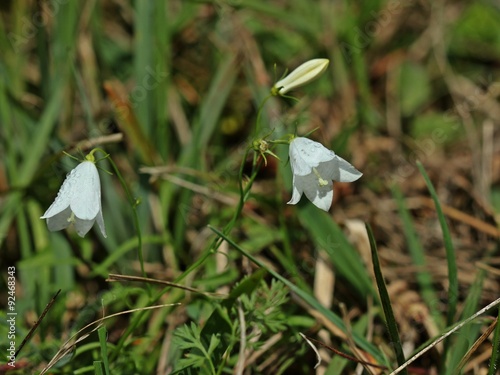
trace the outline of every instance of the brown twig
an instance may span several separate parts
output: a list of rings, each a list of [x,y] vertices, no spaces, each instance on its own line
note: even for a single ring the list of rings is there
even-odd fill
[[[59,289],[49,302],[40,316],[21,343],[18,349],[15,354],[16,359],[17,358],[18,354],[29,340],[47,313],[54,303],[56,299],[61,291],[61,289]]]
[[[360,364],[377,368],[385,370],[389,369],[385,366],[376,364],[358,359],[354,357],[340,351],[322,342],[312,338],[304,335],[304,337],[311,341],[312,342],[316,343],[342,357]]]

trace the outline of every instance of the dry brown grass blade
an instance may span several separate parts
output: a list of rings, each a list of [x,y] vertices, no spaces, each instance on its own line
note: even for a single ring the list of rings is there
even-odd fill
[[[315,263],[314,282],[314,295],[319,302],[328,309],[331,309],[333,302],[335,279],[335,274],[331,262],[324,249],[319,249],[318,256]],[[324,365],[320,367],[322,357],[329,363],[330,353],[323,348],[317,349],[306,337],[299,333],[315,351],[318,357],[318,362],[315,367],[315,375],[323,375],[327,369]],[[321,329],[318,333],[318,337],[324,342],[330,344],[331,341],[329,332],[325,329]]]
[[[372,375],[378,375],[382,373],[382,371],[375,372],[376,368],[381,365],[372,366],[372,362],[370,362],[373,358],[370,354],[362,350],[357,347],[353,337],[352,332],[351,321],[345,305],[341,302],[340,307],[342,314],[343,320],[346,327],[346,336],[348,344],[351,350],[355,357],[348,356],[350,357],[347,359],[353,360],[364,367],[367,372]],[[337,350],[336,353],[342,356]],[[387,369],[384,365],[383,369]]]
[[[40,375],[44,374],[54,365],[61,359],[73,350],[76,345],[87,337],[93,332],[97,330],[101,325],[100,323],[108,319],[118,316],[128,314],[139,311],[150,310],[165,307],[176,306],[181,304],[177,303],[174,303],[172,304],[165,304],[146,307],[128,310],[113,314],[96,320],[88,324],[72,335],[69,339],[64,342],[62,346],[50,361],[40,373]],[[92,330],[77,338],[76,337],[89,328],[94,325],[97,325]],[[74,342],[71,341],[76,338]]]
[[[243,375],[245,368],[246,354],[247,356],[246,349],[246,344],[247,340],[246,333],[247,329],[246,326],[246,322],[241,302],[238,298],[237,312],[238,310],[238,318],[240,325],[240,345],[238,359],[233,372],[234,375]]]
[[[303,338],[309,341],[317,344],[329,350],[342,357],[354,362],[367,366],[379,369],[386,370],[387,370],[387,367],[385,366],[373,363],[359,359],[347,354],[340,351],[335,348],[332,347],[323,343],[322,342],[309,337],[302,334],[300,334]]]
[[[405,367],[406,368],[413,362],[435,346],[468,323],[476,318],[480,315],[497,305],[500,304],[500,297],[494,301],[468,318],[456,325],[451,329],[443,334],[430,344],[419,352],[406,361],[403,365],[399,366],[397,369],[390,373],[390,375],[395,375],[402,371]]]
[[[38,319],[28,333],[21,343],[14,355],[17,359],[17,357],[19,353],[28,341],[32,335],[38,327],[41,322],[54,303],[61,291],[61,289],[59,289],[49,302]]]
[[[155,149],[151,144],[144,133],[134,112],[131,102],[128,100],[127,91],[123,84],[117,80],[109,80],[104,82],[103,87],[112,103],[116,113],[117,123],[130,140],[133,140],[134,148],[138,150],[141,157],[144,162],[150,165],[160,163],[160,159],[154,151]]]
[[[156,284],[160,285],[169,286],[180,289],[195,293],[204,295],[208,297],[221,298],[226,298],[230,297],[226,294],[205,292],[189,287],[179,284],[163,280],[161,280],[136,276],[123,275],[113,274],[109,274],[108,279],[105,280],[111,282],[118,281],[141,282],[152,284]]]
[[[220,193],[216,190],[209,187],[191,182],[174,175],[172,173],[183,173],[197,177],[207,179],[209,176],[204,176],[200,173],[191,169],[167,166],[165,167],[144,167],[139,169],[139,173],[147,173],[153,176],[160,175],[164,179],[173,183],[181,187],[210,198],[228,206],[234,206],[237,204],[239,197],[235,194],[231,194],[227,192],[223,194]],[[243,211],[250,217],[259,222],[264,223],[263,219],[248,206],[244,206]]]
[[[123,141],[123,133],[114,133],[116,134],[111,134],[83,140],[79,142],[67,152],[72,153],[72,150],[87,150],[95,147],[99,145],[114,143],[119,143]]]
[[[314,369],[317,369],[321,364],[321,356],[318,349],[316,347],[312,342],[312,341],[307,338],[307,336],[306,336],[300,332],[299,333],[299,334],[308,344],[313,350],[315,353],[317,358],[317,362],[315,366],[314,365]]]
[[[494,226],[450,206],[442,204],[441,207],[444,214],[450,218],[464,223],[484,233],[500,239],[500,230]],[[423,197],[417,198],[426,206],[430,208],[434,209],[434,204],[431,198]]]
[[[248,367],[253,364],[261,357],[266,354],[266,352],[283,338],[283,334],[282,333],[278,333],[274,335],[271,338],[264,342],[264,344],[256,351],[246,358],[245,367]]]
[[[493,322],[487,329],[474,343],[469,349],[462,359],[454,372],[459,373],[461,369],[465,366],[471,357],[476,351],[479,347],[489,336],[493,331],[495,328],[497,324],[497,320],[496,318]]]
[[[216,200],[224,204],[232,206],[236,204],[237,200],[237,196],[235,195],[223,194],[219,193],[214,190],[207,187],[196,184],[173,175],[166,174],[161,176],[162,178],[175,184],[179,186],[187,189],[199,194],[201,194]],[[153,168],[142,168],[139,172],[148,172]]]

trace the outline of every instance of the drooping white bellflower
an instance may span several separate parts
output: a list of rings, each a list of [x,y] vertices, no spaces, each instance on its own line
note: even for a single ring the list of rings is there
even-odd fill
[[[64,229],[74,222],[75,231],[83,238],[94,224],[96,220],[103,236],[107,238],[102,214],[101,201],[101,192],[99,175],[95,165],[93,155],[88,155],[87,160],[81,163],[68,174],[59,191],[53,203],[40,219],[47,219],[47,226],[50,231],[56,231]]]
[[[303,137],[295,137],[290,144],[289,151],[290,163],[293,175],[293,194],[291,199],[287,204],[295,204],[299,202],[303,192],[315,206],[327,212],[331,206],[333,198],[333,180],[341,182],[354,182],[363,175],[349,163],[319,143]]]
[[[310,60],[302,64],[285,77],[277,82],[273,87],[271,91],[272,95],[282,95],[295,88],[304,85],[320,76],[327,68],[330,60],[322,58]]]

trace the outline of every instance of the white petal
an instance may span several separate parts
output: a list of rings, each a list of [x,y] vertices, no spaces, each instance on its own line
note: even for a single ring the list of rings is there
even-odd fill
[[[327,185],[321,187],[317,178],[313,175],[307,177],[303,177],[304,181],[302,186],[304,190],[304,193],[309,200],[315,205],[319,208],[325,211],[329,210],[332,204],[333,198],[333,182],[329,180]]]
[[[303,85],[315,79],[325,71],[329,64],[329,60],[321,58],[322,59],[313,59],[306,62],[302,64],[294,70],[288,75],[274,85],[275,89],[280,93],[278,94],[284,94],[289,91],[295,88]]]
[[[360,178],[363,174],[349,163],[340,157],[336,155],[333,160],[321,163],[316,169],[321,177],[326,180],[332,180],[342,182],[352,182]]]
[[[58,214],[69,207],[69,206],[78,184],[77,179],[76,167],[67,175],[54,201],[41,218],[44,219],[52,217]]]
[[[76,231],[80,237],[84,237],[89,231],[92,227],[94,225],[95,219],[87,220],[82,220],[75,216],[74,221],[74,226]]]
[[[77,166],[74,170],[76,176],[75,179],[78,185],[75,190],[70,203],[70,206],[76,217],[83,220],[92,220],[96,218],[101,206],[101,195],[99,175],[95,164],[89,161],[84,161]]]
[[[312,200],[312,203],[319,208],[327,212],[330,208],[332,204],[333,200],[333,189],[331,189],[324,194],[318,195]]]
[[[321,144],[304,137],[296,137],[290,144],[289,153],[292,172],[297,175],[302,176],[310,174],[312,169],[316,167],[321,163],[335,159],[336,155],[333,151],[329,150]]]
[[[47,226],[50,232],[51,231],[58,231],[66,228],[70,225],[71,210],[68,206],[66,209],[52,216],[48,217],[47,218]]]
[[[302,194],[302,190],[299,190],[296,184],[296,178],[294,174],[293,179],[293,190],[292,197],[289,202],[286,203],[289,204],[296,204],[300,201]]]
[[[318,179],[312,172],[309,176],[294,176],[294,194],[291,201],[287,203],[295,204],[298,203],[303,192],[310,201],[319,208],[327,212],[331,206],[333,199],[333,182],[327,180],[328,184],[324,186],[320,186]],[[295,195],[295,191],[300,192],[300,195]]]
[[[348,162],[342,158],[338,156],[335,157],[338,159],[339,165],[339,169],[340,173],[339,177],[334,180],[341,182],[352,182],[358,180],[363,174],[360,172],[353,166]]]
[[[107,238],[107,236],[103,219],[102,213],[102,209],[100,209],[96,218],[96,220],[103,236],[103,237]]]

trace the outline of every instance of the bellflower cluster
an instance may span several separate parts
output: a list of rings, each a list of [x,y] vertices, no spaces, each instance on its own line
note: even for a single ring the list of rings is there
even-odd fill
[[[361,177],[362,173],[345,160],[319,143],[303,137],[294,137],[289,144],[289,153],[290,163],[293,175],[293,190],[292,197],[287,204],[295,204],[299,202],[303,193],[315,206],[327,212],[330,208],[333,200],[333,181],[346,182],[353,182]],[[310,60],[302,64],[285,77],[277,82],[271,89],[271,94],[275,96],[281,96],[298,87],[306,84],[320,76],[327,68],[329,64],[329,59],[320,58]]]

